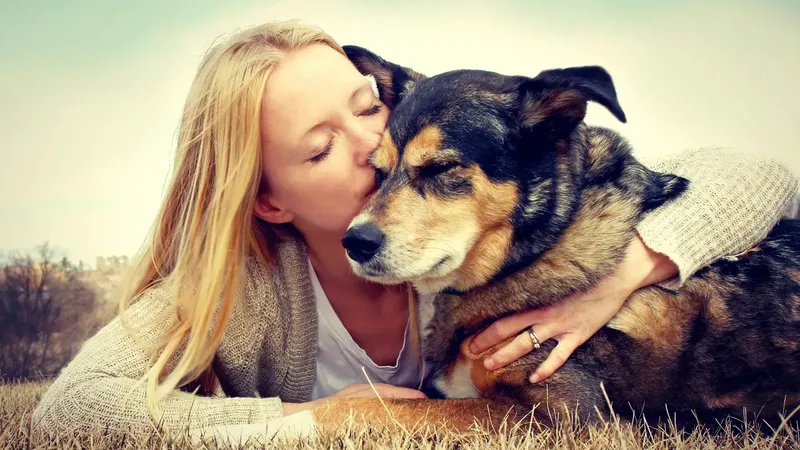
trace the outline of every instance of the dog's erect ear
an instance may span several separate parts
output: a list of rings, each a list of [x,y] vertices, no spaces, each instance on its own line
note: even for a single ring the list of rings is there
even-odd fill
[[[534,78],[526,80],[523,84],[522,122],[525,127],[545,126],[557,135],[568,133],[584,119],[588,101],[594,101],[604,106],[621,122],[626,122],[626,116],[619,103],[611,77],[606,70],[598,66],[578,67],[543,71]]]
[[[403,99],[406,94],[412,90],[415,82],[425,78],[425,76],[405,67],[389,62],[372,52],[362,47],[351,45],[344,45],[344,50],[350,60],[363,75],[372,75],[375,79],[379,93],[379,98],[389,109],[393,109]]]

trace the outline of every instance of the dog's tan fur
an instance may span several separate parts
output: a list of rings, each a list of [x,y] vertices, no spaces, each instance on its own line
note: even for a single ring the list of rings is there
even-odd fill
[[[428,126],[422,130],[405,146],[403,154],[403,161],[407,167],[416,168],[424,165],[433,158],[436,153],[442,150],[442,139],[441,132],[436,126]]]
[[[483,399],[455,400],[445,400],[433,402],[398,399],[351,398],[338,400],[324,401],[313,410],[315,425],[322,430],[341,430],[343,426],[351,424],[356,427],[368,424],[371,429],[387,428],[396,432],[420,433],[426,430],[433,431],[468,433],[472,431],[489,431],[526,423],[530,417],[523,408],[508,402],[500,402]]]
[[[388,133],[384,133],[381,144],[371,157],[371,161],[374,166],[379,169],[387,172],[397,165],[398,159],[398,150],[392,139],[391,135]]]
[[[652,172],[630,157],[630,148],[616,133],[582,123],[589,97],[603,104],[621,120],[625,119],[609,81],[594,68],[545,72],[531,82],[484,72],[453,72],[408,90],[408,82],[425,78],[356,48],[347,51],[358,68],[383,80],[382,96],[393,86],[402,88],[390,101],[400,105],[372,162],[389,177],[362,215],[389,237],[387,245],[404,246],[400,252],[386,251],[385,263],[400,269],[428,250],[431,242],[457,243],[469,249],[460,266],[437,280],[423,274],[413,280],[419,288],[432,281],[447,288],[435,297],[435,312],[425,340],[426,359],[434,364],[435,385],[446,396],[473,396],[482,398],[432,401],[359,400],[334,403],[313,412],[321,423],[350,411],[369,414],[366,424],[382,416],[410,429],[423,415],[427,423],[444,424],[452,431],[466,431],[473,422],[512,410],[511,422],[522,420],[539,404],[547,411],[572,410],[585,420],[610,411],[605,395],[625,409],[657,411],[666,404],[684,412],[699,407],[741,413],[741,407],[775,413],[782,402],[797,403],[800,398],[800,368],[796,363],[800,314],[797,230],[788,225],[733,262],[722,261],[695,275],[678,288],[654,285],[635,292],[608,325],[577,349],[565,365],[543,383],[531,384],[527,379],[555,346],[553,340],[501,369],[487,372],[481,361],[502,345],[475,356],[468,348],[469,338],[496,319],[522,310],[551,305],[574,293],[586,291],[613,272],[636,235],[636,227],[645,212],[682,193],[686,179]],[[510,141],[526,139],[528,156],[501,150]],[[784,312],[751,311],[742,303],[750,300]],[[524,245],[543,249],[530,259],[513,259],[528,250]],[[465,229],[475,233],[468,242],[450,239]],[[530,164],[517,178],[512,164]],[[519,103],[512,126],[507,110]],[[416,96],[407,109],[397,99]],[[551,416],[536,413],[536,421],[548,423]],[[486,157],[486,143],[491,143],[496,154]],[[761,279],[776,285],[764,290]],[[441,107],[441,95],[452,105]],[[430,117],[426,107],[438,108]],[[537,240],[553,239],[551,246]]]

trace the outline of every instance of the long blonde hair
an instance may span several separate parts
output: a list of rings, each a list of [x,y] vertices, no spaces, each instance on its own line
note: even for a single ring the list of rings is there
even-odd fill
[[[152,366],[145,376],[148,408],[155,419],[159,416],[158,401],[172,391],[196,380],[209,380],[210,367],[228,321],[242,279],[243,267],[248,257],[256,257],[266,262],[274,255],[275,229],[253,215],[254,203],[263,186],[259,119],[263,94],[270,73],[288,52],[315,43],[325,44],[344,54],[340,46],[327,34],[317,28],[292,22],[272,22],[240,31],[210,49],[200,64],[188,95],[180,122],[173,174],[159,213],[121,292],[120,311],[124,311],[149,288],[159,285],[170,293],[178,320],[162,337],[153,353]],[[183,345],[183,350],[172,371],[166,366]]]

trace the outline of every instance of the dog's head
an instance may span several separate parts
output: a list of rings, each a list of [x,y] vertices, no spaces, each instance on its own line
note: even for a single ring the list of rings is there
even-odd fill
[[[554,216],[568,215],[562,204],[575,197],[575,183],[559,179],[560,173],[580,179],[579,157],[566,156],[586,113],[587,101],[595,101],[609,109],[621,122],[626,120],[610,77],[601,67],[581,67],[545,71],[535,77],[509,76],[479,70],[459,70],[428,77],[388,61],[361,47],[345,46],[349,58],[363,74],[375,76],[381,100],[393,109],[381,144],[370,159],[376,169],[379,190],[351,224],[342,241],[356,274],[381,283],[413,282],[425,292],[485,282],[500,271],[513,251],[514,236],[522,230],[552,225]]]

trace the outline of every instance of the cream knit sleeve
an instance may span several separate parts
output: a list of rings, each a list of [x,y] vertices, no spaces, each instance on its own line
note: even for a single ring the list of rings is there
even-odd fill
[[[684,282],[699,269],[722,257],[741,253],[761,241],[781,217],[798,188],[798,181],[791,171],[781,163],[754,155],[713,148],[681,152],[657,162],[639,158],[651,170],[679,175],[691,181],[688,190],[681,196],[649,213],[637,230],[648,247],[667,256],[678,266],[680,281]]]
[[[38,431],[67,430],[90,431],[98,427],[115,431],[146,431],[155,429],[155,424],[147,410],[144,384],[139,381],[148,368],[148,356],[137,343],[152,344],[163,330],[167,329],[174,321],[168,296],[152,288],[125,313],[125,323],[137,331],[135,341],[117,317],[86,342],[76,356],[62,371],[45,393],[33,413],[32,424]],[[264,423],[269,419],[283,416],[282,404],[279,398],[233,398],[203,397],[180,391],[175,391],[158,404],[163,415],[161,425],[174,431],[195,433],[210,426]]]

